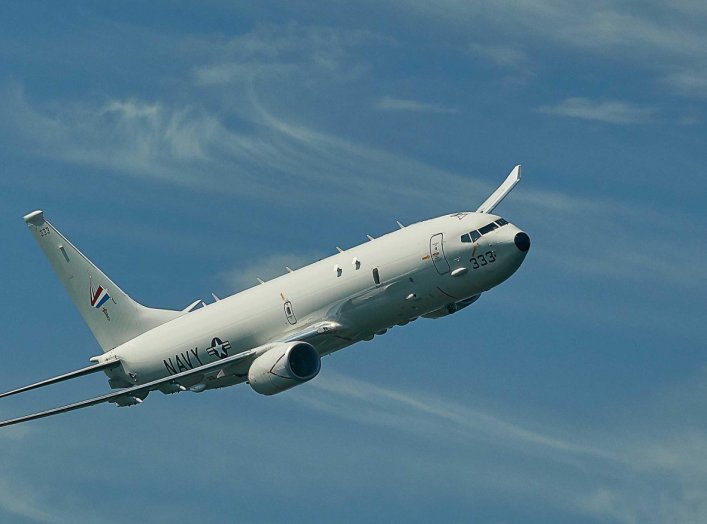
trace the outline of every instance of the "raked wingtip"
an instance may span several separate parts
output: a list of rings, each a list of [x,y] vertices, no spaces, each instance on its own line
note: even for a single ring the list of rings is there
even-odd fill
[[[41,223],[44,221],[43,212],[42,210],[36,210],[24,216],[24,221],[28,224],[32,224],[36,225]]]

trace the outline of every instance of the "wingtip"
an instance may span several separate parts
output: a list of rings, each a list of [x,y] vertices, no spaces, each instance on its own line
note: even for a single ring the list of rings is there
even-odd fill
[[[41,224],[44,220],[43,214],[43,210],[36,210],[30,213],[29,213],[23,217],[26,223],[36,225]]]

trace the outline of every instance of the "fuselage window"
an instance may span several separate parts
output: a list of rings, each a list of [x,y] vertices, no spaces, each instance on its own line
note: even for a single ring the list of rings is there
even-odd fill
[[[476,242],[481,236],[480,232],[476,230],[470,233],[471,238],[473,242]]]
[[[498,228],[499,226],[495,223],[491,223],[483,227],[478,230],[481,235],[484,235]]]
[[[468,233],[461,237],[461,242],[466,243],[470,243],[471,241],[470,234]]]
[[[508,224],[508,221],[502,218],[496,221],[499,227]]]
[[[379,273],[378,268],[374,268],[372,271],[373,277],[373,279],[376,285],[380,285],[380,277]]]

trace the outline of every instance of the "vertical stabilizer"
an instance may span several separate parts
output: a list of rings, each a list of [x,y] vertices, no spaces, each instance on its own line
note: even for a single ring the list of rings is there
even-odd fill
[[[42,211],[35,211],[23,217],[27,225],[81,314],[104,351],[108,351],[149,330],[184,314],[180,311],[156,309],[146,307],[133,300],[87,258],[53,226],[45,219]]]

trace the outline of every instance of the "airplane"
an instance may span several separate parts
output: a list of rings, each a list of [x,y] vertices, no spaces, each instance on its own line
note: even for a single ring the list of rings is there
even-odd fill
[[[457,212],[405,226],[398,222],[399,229],[347,250],[339,248],[334,255],[281,276],[235,294],[208,304],[199,299],[183,310],[153,309],[134,301],[51,224],[40,209],[24,216],[25,222],[104,352],[91,358],[89,366],[2,393],[1,398],[99,372],[106,373],[111,391],[101,396],[0,422],[3,427],[108,402],[121,406],[141,404],[152,390],[168,394],[188,391],[197,392],[246,383],[259,394],[274,395],[311,380],[321,371],[321,358],[360,341],[367,341],[397,325],[402,326],[421,317],[434,319],[453,314],[472,304],[485,292],[505,281],[520,267],[530,249],[530,238],[524,231],[492,212],[521,179],[521,165],[516,165],[501,185],[473,212]]]

